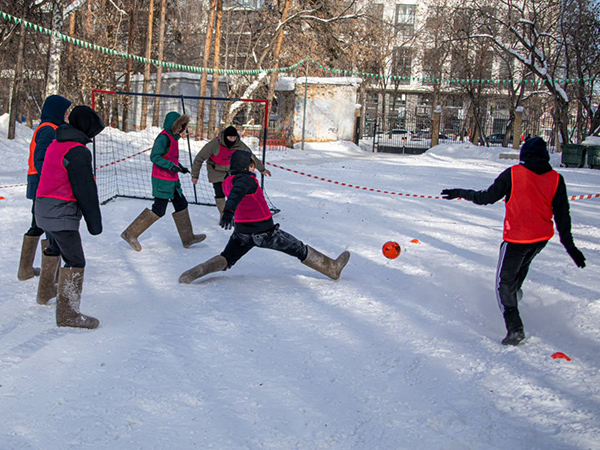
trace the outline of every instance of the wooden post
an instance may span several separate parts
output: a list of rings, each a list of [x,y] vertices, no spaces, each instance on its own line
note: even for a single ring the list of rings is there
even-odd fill
[[[440,124],[441,118],[442,109],[441,105],[438,105],[432,114],[431,138],[431,147],[438,145],[439,141]]]
[[[524,110],[523,106],[518,106],[515,110],[515,116],[513,130],[513,139],[512,148],[516,150],[520,148],[520,142],[521,142],[520,138],[522,134],[522,118]]]

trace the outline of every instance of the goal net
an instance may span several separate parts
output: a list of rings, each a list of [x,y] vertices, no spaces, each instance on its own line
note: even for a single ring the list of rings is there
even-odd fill
[[[179,162],[191,170],[194,157],[213,136],[201,137],[202,132],[197,125],[203,123],[202,129],[206,129],[212,103],[216,103],[216,123],[221,123],[224,111],[234,102],[242,102],[241,113],[236,115],[234,123],[243,141],[261,161],[265,164],[268,108],[268,102],[264,100],[146,94],[126,92],[95,90],[92,96],[92,106],[103,119],[106,127],[93,141],[94,164],[100,202],[103,204],[118,197],[153,200],[151,176],[152,166],[150,154],[155,139],[161,131],[166,113],[173,111],[190,116],[189,135],[179,140]],[[194,185],[189,174],[180,174],[179,178],[185,196],[189,203],[203,205],[215,205],[213,185],[208,182],[205,163],[200,172],[198,183]],[[198,113],[204,104],[204,117],[199,118]],[[268,201],[272,211],[277,209]],[[264,177],[261,181],[264,186]]]

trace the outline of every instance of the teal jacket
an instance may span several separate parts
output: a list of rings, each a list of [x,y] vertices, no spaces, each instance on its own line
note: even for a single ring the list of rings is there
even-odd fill
[[[173,200],[176,190],[180,196],[183,196],[180,180],[174,181],[159,179],[152,176],[152,195],[156,198]],[[152,149],[150,157],[152,163],[160,167],[171,171],[175,165],[163,157],[168,153],[169,147],[169,140],[167,136],[159,134],[155,140]],[[173,137],[177,142],[180,138],[180,134],[174,134],[173,129],[176,122],[180,122],[181,115],[176,112],[170,112],[166,115],[163,126],[163,129]]]

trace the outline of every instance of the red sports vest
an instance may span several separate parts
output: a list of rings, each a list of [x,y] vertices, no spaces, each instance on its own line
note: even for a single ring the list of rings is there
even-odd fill
[[[219,153],[216,155],[211,155],[209,159],[211,159],[216,165],[225,166],[229,166],[231,157],[234,152],[240,149],[231,149],[223,145],[219,145]]]
[[[68,176],[67,170],[63,164],[63,160],[66,154],[73,148],[79,146],[86,147],[81,144],[74,142],[57,142],[55,139],[48,147],[45,158],[37,192],[37,197],[46,197],[59,199],[67,201],[76,201]]]
[[[49,126],[56,130],[59,126],[55,124],[50,122],[43,122],[38,126],[34,132],[30,145],[29,150],[28,171],[28,175],[36,175],[37,171],[34,164],[34,156],[35,150],[37,146],[36,141],[36,137],[37,133],[41,128],[45,126]]]
[[[171,136],[170,134],[163,130],[159,135],[163,134],[167,136],[169,140],[169,149],[167,153],[162,157],[178,166],[179,160],[179,152],[178,141]],[[152,173],[152,177],[172,181],[178,181],[178,174],[170,170],[160,167],[153,163]]]
[[[272,214],[265,199],[263,192],[257,179],[253,177],[257,185],[257,189],[255,193],[245,195],[239,204],[235,212],[235,222],[257,222],[267,220],[271,218]],[[223,190],[226,196],[228,196],[232,189],[235,176],[228,176],[223,183]]]
[[[513,243],[531,243],[549,240],[554,234],[554,228],[552,202],[558,186],[559,174],[553,170],[541,175],[535,173],[521,165],[516,165],[511,168],[511,175],[512,189],[509,200],[505,206],[506,211],[504,225],[504,240]]]

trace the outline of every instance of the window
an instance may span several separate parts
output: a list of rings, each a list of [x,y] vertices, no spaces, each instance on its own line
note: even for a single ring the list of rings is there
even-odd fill
[[[412,49],[408,47],[396,47],[393,52],[392,71],[392,75],[403,77],[411,77],[412,61]]]
[[[414,37],[415,11],[415,5],[396,4],[395,30],[396,38],[404,40],[409,40]]]

